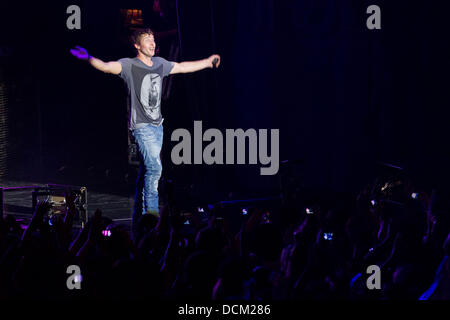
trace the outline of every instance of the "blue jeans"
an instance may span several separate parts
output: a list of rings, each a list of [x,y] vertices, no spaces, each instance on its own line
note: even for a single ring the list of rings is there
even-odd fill
[[[152,213],[158,215],[159,213],[158,183],[162,172],[162,165],[160,157],[160,152],[162,147],[163,137],[163,128],[162,124],[157,127],[147,123],[144,127],[133,130],[132,132],[139,150],[140,158],[141,162],[140,169],[137,181],[134,210],[132,222],[135,227],[142,214]]]

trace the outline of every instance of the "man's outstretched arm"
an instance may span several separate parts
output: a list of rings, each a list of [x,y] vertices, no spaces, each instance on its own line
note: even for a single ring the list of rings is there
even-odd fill
[[[192,61],[188,61],[179,63],[175,62],[170,74],[183,73],[187,73],[194,72],[208,68],[213,68],[214,64],[213,63],[214,59],[218,59],[215,65],[217,68],[220,64],[220,56],[216,54],[214,54],[207,58],[202,60]]]
[[[71,54],[75,57],[81,60],[88,61],[90,65],[91,65],[98,70],[99,70],[106,73],[116,74],[116,75],[121,73],[122,69],[122,67],[120,63],[116,61],[106,62],[103,61],[97,58],[90,56],[86,50],[87,49],[81,48],[83,47],[76,46],[76,48],[70,50]]]

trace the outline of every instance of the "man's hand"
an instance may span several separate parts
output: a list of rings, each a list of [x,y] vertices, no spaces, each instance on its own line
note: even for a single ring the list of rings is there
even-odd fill
[[[210,63],[210,68],[213,68],[215,66],[217,68],[220,64],[220,55],[216,54],[212,55],[208,58],[207,59]],[[217,59],[216,63],[214,66],[214,60]]]
[[[194,72],[208,68],[213,68],[214,66],[214,61],[216,62],[214,67],[218,67],[220,64],[220,57],[218,54],[214,54],[207,58],[201,60],[193,61],[188,61],[179,63],[175,62],[170,74],[185,73],[189,73]]]
[[[86,49],[83,48],[79,46],[76,46],[75,49],[71,49],[70,52],[72,55],[78,59],[83,60],[88,60],[90,56],[89,55]]]
[[[105,73],[109,73],[117,75],[121,73],[122,69],[122,65],[117,61],[105,62],[97,58],[93,57],[88,54],[87,50],[81,47],[77,46],[76,45],[75,49],[71,49],[70,52],[73,56],[80,60],[89,61],[89,64],[96,69]]]

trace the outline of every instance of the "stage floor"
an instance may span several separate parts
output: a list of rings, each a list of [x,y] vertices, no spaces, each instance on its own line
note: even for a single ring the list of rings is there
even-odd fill
[[[133,210],[134,198],[134,192],[131,190],[115,190],[111,189],[111,185],[97,185],[91,189],[87,184],[87,208],[88,216],[91,217],[97,208],[101,209],[104,216],[111,218],[115,222],[122,224],[131,229],[131,219]],[[32,215],[32,189],[17,189],[13,190],[4,190],[4,217],[8,214],[13,215],[23,228],[27,226],[31,219]],[[36,186],[45,186],[46,183],[32,181],[16,181],[4,179],[0,181],[0,187],[7,188],[13,187]],[[73,227],[77,229],[81,227],[81,222],[76,220]],[[47,183],[53,183],[52,181],[48,181]]]
[[[96,209],[101,209],[104,217],[108,217],[117,223],[123,225],[131,234],[131,224],[135,194],[135,176],[130,177],[126,180],[112,179],[105,177],[98,177],[87,179],[81,175],[71,177],[65,176],[47,180],[35,179],[20,179],[6,178],[0,179],[0,188],[19,188],[12,190],[4,189],[3,196],[4,205],[3,216],[12,215],[24,230],[32,218],[32,196],[33,188],[23,189],[19,187],[44,187],[50,184],[76,186],[74,190],[80,187],[87,187],[87,208],[88,218],[92,217]],[[241,218],[243,208],[261,205],[271,209],[275,213],[280,209],[280,197],[276,195],[255,198],[248,197],[217,199],[203,199],[198,193],[192,192],[190,186],[173,184],[174,196],[174,205],[183,212],[191,212],[202,209],[201,215],[209,215],[207,208],[218,203],[225,207],[230,208],[230,216],[238,216],[237,221]],[[75,234],[82,226],[81,219],[74,219],[73,228]],[[164,199],[164,181],[160,180],[160,194]],[[87,182],[81,185],[79,181]]]

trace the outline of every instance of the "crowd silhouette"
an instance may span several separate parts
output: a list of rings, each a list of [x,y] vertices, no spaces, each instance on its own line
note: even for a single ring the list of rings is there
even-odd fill
[[[159,219],[151,214],[142,216],[132,232],[126,227],[113,221],[98,208],[83,229],[77,230],[72,226],[77,211],[74,193],[66,192],[67,211],[62,215],[49,216],[50,204],[45,201],[38,203],[28,227],[24,231],[11,214],[0,219],[0,298],[71,299],[75,297],[109,299],[153,299],[185,301],[266,300],[444,300],[450,299],[450,226],[449,222],[450,198],[444,189],[416,190],[411,182],[377,181],[364,188],[352,201],[325,201],[319,196],[314,203],[281,206],[276,212],[258,206],[250,207],[245,215],[231,207],[216,205],[202,213],[192,211],[188,216],[169,201],[162,207]],[[372,265],[379,266],[381,276],[381,288],[372,290],[367,287],[367,268]],[[81,290],[69,290],[67,268],[71,265],[79,266]]]

